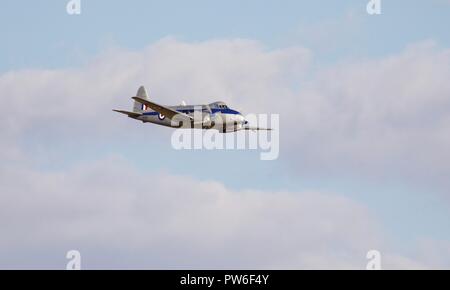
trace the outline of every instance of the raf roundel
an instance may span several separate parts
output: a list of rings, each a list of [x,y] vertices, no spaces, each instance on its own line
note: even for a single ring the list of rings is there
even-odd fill
[[[164,120],[165,119],[165,115],[161,114],[158,114],[158,118],[161,120]]]

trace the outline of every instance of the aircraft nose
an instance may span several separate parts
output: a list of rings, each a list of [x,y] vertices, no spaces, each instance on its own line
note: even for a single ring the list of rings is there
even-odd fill
[[[249,123],[244,117],[242,114],[239,114],[239,121],[240,121],[242,125],[247,125]]]

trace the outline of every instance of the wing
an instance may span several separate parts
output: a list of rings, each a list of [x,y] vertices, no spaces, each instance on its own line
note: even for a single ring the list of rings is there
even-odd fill
[[[136,118],[142,115],[139,113],[132,112],[121,110],[113,110],[113,111],[128,115],[128,116],[132,118]]]
[[[138,102],[147,106],[157,112],[169,118],[169,119],[173,119],[176,115],[178,117],[176,118],[181,118],[180,120],[192,121],[193,119],[194,118],[185,114],[172,109],[155,103],[141,98],[139,97],[132,97],[132,99]]]

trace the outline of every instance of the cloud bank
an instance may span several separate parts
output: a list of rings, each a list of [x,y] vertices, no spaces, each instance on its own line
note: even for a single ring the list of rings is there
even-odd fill
[[[2,236],[0,243],[0,267],[27,268],[63,268],[65,252],[75,247],[82,252],[84,268],[210,268],[214,269],[233,268],[249,269],[260,268],[278,269],[339,268],[365,269],[365,255],[369,248],[377,248],[386,253],[382,266],[390,268],[414,268],[427,266],[405,257],[391,255],[383,240],[383,233],[378,223],[366,207],[338,194],[314,192],[266,192],[249,190],[233,191],[214,181],[199,181],[188,177],[163,174],[151,174],[139,172],[124,160],[112,157],[106,160],[83,164],[66,171],[56,172],[38,172],[26,169],[2,171],[0,204]]]
[[[258,42],[247,40],[216,40],[188,44],[168,37],[140,51],[109,50],[80,68],[52,70],[34,69],[8,72],[0,76],[2,103],[0,114],[0,148],[1,212],[0,267],[61,267],[66,250],[77,248],[85,254],[88,267],[171,268],[175,267],[230,268],[365,268],[365,252],[374,247],[386,252],[385,268],[448,267],[448,256],[429,259],[419,255],[407,256],[395,255],[381,226],[367,206],[346,198],[344,193],[231,190],[218,181],[200,181],[194,177],[140,172],[121,157],[96,158],[94,153],[74,161],[70,150],[61,156],[69,161],[65,168],[42,170],[51,160],[53,145],[63,146],[85,142],[98,147],[139,136],[143,129],[109,112],[113,108],[131,106],[129,99],[139,85],[146,84],[154,101],[166,104],[180,103],[184,99],[198,104],[220,99],[245,112],[281,113],[281,162],[289,174],[321,177],[321,174],[383,180],[393,176],[412,186],[419,184],[437,187],[447,194],[450,156],[445,149],[449,147],[450,111],[450,51],[430,42],[414,45],[397,54],[386,58],[342,63],[325,68],[315,66],[313,52],[301,46],[268,51]],[[426,250],[435,247],[448,254],[449,243],[432,241],[423,243]]]

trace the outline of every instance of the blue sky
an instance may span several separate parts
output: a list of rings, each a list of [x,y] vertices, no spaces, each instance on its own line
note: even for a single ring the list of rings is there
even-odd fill
[[[365,1],[329,1],[325,4],[321,1],[284,1],[280,3],[276,1],[191,1],[187,2],[175,1],[133,1],[133,5],[126,5],[118,1],[107,1],[95,0],[82,2],[82,14],[73,18],[65,13],[65,1],[54,1],[34,2],[20,1],[5,1],[2,6],[0,23],[3,42],[1,49],[2,58],[0,65],[2,71],[17,68],[37,67],[52,68],[83,63],[89,58],[112,45],[133,49],[138,49],[169,35],[188,41],[199,41],[215,38],[246,38],[259,40],[269,47],[280,47],[299,44],[314,48],[318,46],[319,61],[338,61],[343,58],[377,56],[397,52],[409,44],[427,39],[433,39],[446,47],[449,43],[447,28],[450,14],[447,1],[383,1],[383,14],[376,17],[367,17]],[[337,49],[327,50],[323,48],[329,45]],[[330,35],[323,31],[332,31],[338,35]]]
[[[264,52],[296,47],[306,47],[313,56],[310,73],[304,77],[304,82],[314,81],[321,71],[341,65],[376,62],[400,55],[410,46],[431,40],[441,51],[449,48],[450,6],[449,1],[382,1],[382,15],[370,16],[366,13],[366,1],[199,1],[117,1],[81,0],[82,15],[68,15],[65,7],[68,1],[8,1],[3,2],[0,11],[0,34],[2,38],[0,49],[0,74],[28,70],[75,70],[89,67],[104,53],[120,51],[140,52],[170,36],[182,43],[194,44],[223,39],[250,39],[261,44]],[[447,184],[435,187],[432,178],[422,183],[419,178],[394,174],[390,176],[391,170],[370,169],[374,176],[359,172],[357,166],[340,171],[332,166],[322,172],[310,164],[306,157],[291,149],[282,149],[278,161],[260,162],[258,152],[194,151],[174,151],[170,146],[170,134],[166,128],[148,128],[121,119],[129,130],[143,130],[141,135],[129,140],[121,139],[108,131],[97,134],[90,132],[85,135],[77,129],[68,127],[71,137],[58,138],[62,128],[50,121],[41,127],[27,127],[18,138],[17,145],[29,158],[36,172],[60,172],[85,163],[117,155],[139,171],[157,174],[161,172],[191,177],[201,182],[216,181],[233,191],[249,190],[294,192],[308,190],[326,192],[337,192],[369,208],[371,213],[379,220],[391,243],[400,251],[414,251],[412,240],[427,238],[450,242],[450,219]],[[282,142],[289,142],[289,134],[298,134],[295,130],[281,130]],[[85,124],[77,120],[74,127]],[[449,172],[444,169],[434,175]],[[300,84],[298,90],[305,88]]]

